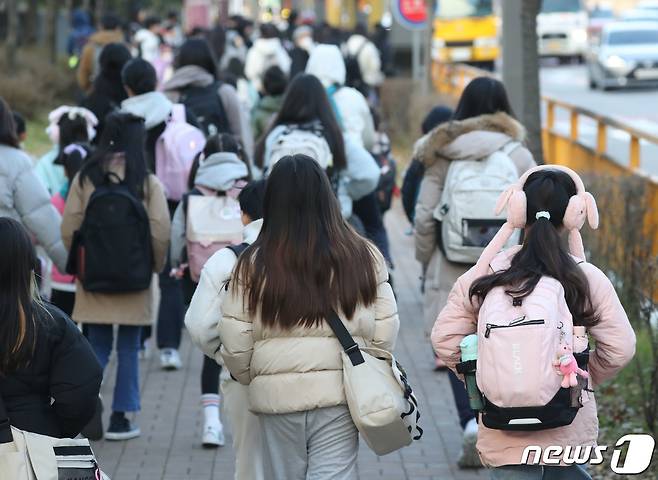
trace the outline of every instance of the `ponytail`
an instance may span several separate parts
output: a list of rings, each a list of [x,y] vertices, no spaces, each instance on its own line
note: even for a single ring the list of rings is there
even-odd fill
[[[565,173],[557,171],[543,171],[533,174],[528,180],[524,188],[527,199],[527,224],[523,246],[513,258],[509,269],[482,277],[472,284],[469,293],[471,299],[475,298],[481,303],[489,292],[496,287],[505,287],[508,295],[517,298],[524,298],[531,295],[543,275],[559,280],[564,289],[566,302],[574,319],[574,325],[590,327],[598,323],[598,317],[592,306],[589,283],[582,270],[570,254],[561,237],[560,229],[569,200],[575,193],[576,189],[572,179]]]

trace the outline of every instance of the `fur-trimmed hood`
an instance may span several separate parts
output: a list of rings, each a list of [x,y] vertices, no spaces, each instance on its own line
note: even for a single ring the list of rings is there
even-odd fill
[[[438,126],[419,140],[415,146],[414,156],[418,159],[427,167],[433,165],[438,159],[453,160],[474,160],[486,157],[498,150],[511,141],[524,142],[526,134],[525,128],[515,119],[503,112],[488,114],[460,121],[451,121]]]

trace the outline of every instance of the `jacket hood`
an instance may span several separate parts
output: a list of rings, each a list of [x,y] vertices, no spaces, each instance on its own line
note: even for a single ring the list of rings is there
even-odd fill
[[[173,105],[171,101],[161,92],[149,92],[144,94],[135,96],[124,100],[121,104],[121,109],[126,112],[144,118],[145,122],[145,128],[148,130],[165,121],[171,113]]]
[[[89,37],[89,42],[104,45],[111,43],[124,43],[124,37],[122,32],[118,30],[102,30],[95,33]]]
[[[175,70],[171,78],[164,84],[164,91],[174,91],[189,87],[204,87],[209,85],[215,81],[215,80],[211,74],[201,67],[194,65],[188,65]]]
[[[236,154],[229,152],[222,152],[213,154],[201,161],[195,179],[195,185],[206,187],[218,191],[228,191],[233,187],[236,181],[248,177],[248,170],[246,165]]]
[[[73,28],[78,29],[87,28],[91,28],[91,18],[89,14],[85,10],[81,9],[75,9],[72,15],[72,24]]]
[[[322,44],[314,47],[310,55],[306,68],[306,73],[316,76],[326,87],[337,84],[340,85],[345,85],[346,75],[345,62],[342,54],[337,46]]]
[[[276,38],[259,38],[254,41],[252,48],[264,56],[273,55],[277,53],[282,47],[280,39]]]
[[[524,142],[526,133],[525,128],[517,121],[505,113],[500,112],[493,114],[488,114],[460,121],[452,121],[441,125],[432,130],[418,141],[415,147],[414,156],[426,166],[432,166],[438,159],[453,160],[474,160],[486,157],[498,150],[511,141]]]

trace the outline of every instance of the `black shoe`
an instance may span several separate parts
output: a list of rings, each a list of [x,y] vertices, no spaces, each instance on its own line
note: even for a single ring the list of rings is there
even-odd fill
[[[102,421],[103,405],[100,396],[98,397],[94,415],[90,421],[83,429],[81,434],[90,440],[95,441],[101,440],[103,437],[103,426]]]
[[[123,413],[114,412],[111,417],[110,421],[110,425],[105,435],[105,439],[111,441],[129,440],[140,436],[141,432],[139,428],[131,423],[125,416]]]

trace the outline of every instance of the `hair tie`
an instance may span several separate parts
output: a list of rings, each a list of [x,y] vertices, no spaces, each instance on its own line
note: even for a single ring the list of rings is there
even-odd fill
[[[63,154],[69,155],[73,153],[74,152],[78,152],[81,157],[82,160],[86,159],[88,151],[83,147],[79,145],[74,143],[75,144],[70,144],[66,146],[63,150]]]
[[[535,216],[536,220],[539,220],[540,218],[544,218],[550,221],[551,217],[550,213],[547,211],[538,211]]]

